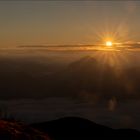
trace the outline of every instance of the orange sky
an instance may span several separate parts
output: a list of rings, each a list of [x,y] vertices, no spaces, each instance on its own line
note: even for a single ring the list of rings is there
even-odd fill
[[[139,15],[140,13],[140,1],[129,2],[131,1],[122,2],[124,1],[115,2],[111,1],[100,2],[94,1],[57,1],[40,1],[29,1],[31,2],[23,1],[6,1],[8,2],[0,1],[0,47],[9,47],[21,45],[29,45],[66,44],[92,44],[96,42],[102,42],[107,38],[111,38],[117,42],[134,41],[140,41],[140,27],[139,29],[140,21]]]

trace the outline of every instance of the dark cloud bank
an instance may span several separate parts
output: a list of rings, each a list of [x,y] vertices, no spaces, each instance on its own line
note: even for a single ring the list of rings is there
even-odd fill
[[[104,58],[97,60],[96,51],[79,52],[81,51],[63,52],[48,51],[42,50],[38,51],[32,50],[18,50],[13,50],[10,52],[1,51],[0,64],[1,65],[0,72],[0,98],[1,110],[9,113],[18,118],[27,122],[36,122],[54,119],[65,116],[81,116],[102,124],[114,127],[128,127],[140,129],[139,114],[140,114],[139,109],[140,89],[139,85],[140,81],[140,73],[139,56],[139,52],[127,52],[127,64],[123,64],[123,68],[120,64],[110,65],[109,61],[104,61]],[[121,64],[123,60],[119,60]]]

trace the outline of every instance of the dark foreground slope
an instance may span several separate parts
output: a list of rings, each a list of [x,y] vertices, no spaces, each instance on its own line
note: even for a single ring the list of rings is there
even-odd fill
[[[0,140],[50,140],[47,134],[39,131],[33,128],[22,123],[19,123],[15,121],[0,120]]]
[[[63,118],[56,120],[44,123],[32,124],[31,126],[41,131],[48,133],[51,138],[55,140],[61,140],[68,139],[72,140],[83,139],[89,140],[91,139],[95,139],[99,137],[129,137],[133,138],[136,137],[140,137],[140,132],[136,130],[132,129],[114,129],[101,125],[95,123],[88,120],[82,118],[72,117],[65,117],[67,118]]]
[[[14,121],[0,120],[0,140],[80,140],[94,140],[102,137],[103,138],[116,138],[128,137],[133,139],[137,137],[140,138],[140,132],[136,130],[132,129],[114,129],[101,125],[94,123],[88,120],[82,118],[72,117],[65,117],[67,118],[63,118],[47,122],[35,124],[30,125],[30,126]]]

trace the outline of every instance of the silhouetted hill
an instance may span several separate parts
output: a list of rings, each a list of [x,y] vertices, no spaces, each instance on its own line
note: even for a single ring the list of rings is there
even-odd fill
[[[47,83],[48,83],[48,76],[55,71],[57,71],[61,66],[58,64],[51,62],[50,63],[51,60],[50,59],[46,59],[46,62],[41,62],[43,61],[38,58],[30,59],[29,57],[29,61],[27,58],[17,58],[19,59],[14,58],[8,59],[10,58],[0,58],[0,67],[1,65],[0,74],[0,92],[2,93],[4,93],[0,95],[0,99],[23,98],[31,97],[34,98],[38,97],[37,98],[41,95],[43,95],[44,96],[47,92],[48,91],[46,87]]]
[[[128,137],[132,138],[136,137],[140,138],[140,132],[134,129],[114,129],[101,125],[95,123],[89,120],[81,118],[75,117],[64,117],[66,118],[61,118],[56,120],[45,122],[28,125],[26,125],[23,123],[10,120],[0,120],[0,139],[3,140],[67,140],[76,140],[78,139],[83,140],[87,140],[98,139],[99,137],[106,138],[116,138]]]
[[[50,59],[46,59],[46,62],[41,63],[41,60],[37,60],[33,61],[33,60],[28,61],[27,59],[5,59],[0,59],[1,70],[0,68],[0,92],[4,94],[0,95],[1,99],[22,98],[42,98],[52,96],[58,97],[63,96],[69,97],[76,96],[81,97],[83,93],[89,94],[96,97],[101,99],[106,100],[114,98],[121,99],[139,99],[140,97],[139,93],[140,89],[139,82],[140,84],[140,67],[128,67],[120,71],[119,66],[115,68],[107,63],[104,64],[91,56],[87,56],[75,61],[68,65],[58,64],[59,63],[50,62]]]
[[[97,124],[93,122],[82,118],[74,117],[66,117],[64,118],[59,119],[52,121],[43,123],[33,124],[31,126],[44,132],[48,133],[49,136],[55,140],[73,139],[85,139],[89,140],[90,139],[94,139],[98,137],[135,137],[140,137],[140,132],[136,130],[132,129],[114,129],[101,125]]]
[[[65,69],[59,72],[55,73],[50,81],[50,88],[52,84],[55,88],[52,89],[52,92],[57,93],[58,90],[60,92],[58,93],[65,95],[67,92],[67,95],[80,95],[81,92],[87,92],[85,93],[95,94],[101,98],[105,99],[109,99],[115,96],[117,98],[124,98],[129,97],[130,94],[127,94],[128,90],[126,89],[127,81],[124,81],[126,75],[123,74],[118,72],[118,69],[115,69],[107,63],[106,64],[102,66],[101,62],[98,61],[93,57],[88,56],[88,57],[81,58],[81,59],[72,63]],[[127,70],[128,69],[124,70],[127,71]]]

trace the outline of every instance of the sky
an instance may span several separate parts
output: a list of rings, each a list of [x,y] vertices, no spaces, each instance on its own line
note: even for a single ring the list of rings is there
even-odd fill
[[[140,21],[139,17],[140,13],[140,1],[117,1],[119,2],[111,1],[17,1],[11,0],[13,1],[0,1],[0,47],[13,47],[21,45],[48,45],[81,44],[93,44],[98,42],[102,42],[109,38],[117,42],[136,41],[140,41],[140,27],[139,29]]]

